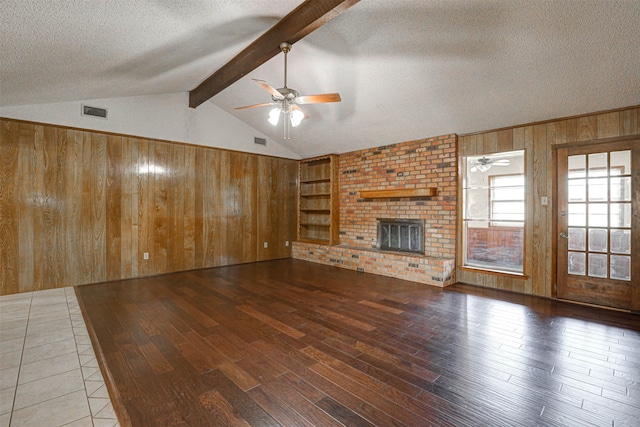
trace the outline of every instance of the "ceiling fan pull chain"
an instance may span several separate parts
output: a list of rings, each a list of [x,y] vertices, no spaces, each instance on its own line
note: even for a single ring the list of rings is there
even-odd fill
[[[289,112],[283,110],[283,116],[284,114],[283,123],[284,132],[283,139],[287,140],[290,139],[290,131],[291,125],[290,121]]]

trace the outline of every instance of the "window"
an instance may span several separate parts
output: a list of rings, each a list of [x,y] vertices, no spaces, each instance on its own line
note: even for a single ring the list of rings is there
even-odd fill
[[[495,175],[489,177],[490,201],[490,217],[492,226],[500,226],[523,227],[525,211],[524,194],[524,174],[518,174],[516,175]]]
[[[463,197],[463,267],[520,274],[524,273],[525,184],[524,165],[524,150],[479,156],[471,156],[464,158]]]

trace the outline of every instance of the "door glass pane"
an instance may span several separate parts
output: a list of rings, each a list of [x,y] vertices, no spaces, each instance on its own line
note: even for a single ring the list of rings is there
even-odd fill
[[[631,201],[631,177],[614,177],[610,179],[610,197],[609,195],[611,201]]]
[[[569,202],[577,202],[586,201],[586,179],[575,179],[568,181],[568,194]]]
[[[580,250],[584,251],[586,248],[586,228],[568,228],[568,250]]]
[[[607,190],[608,178],[589,178],[588,183],[589,201],[607,201],[608,197],[607,194]]]
[[[582,203],[571,203],[568,207],[569,212],[568,223],[569,226],[586,226],[586,204]]]
[[[613,253],[624,254],[631,254],[631,230],[614,230],[616,229],[610,231],[611,235],[610,237],[611,243],[610,251]]]
[[[625,151],[611,152],[610,155],[611,166],[610,167],[610,175],[626,175],[631,174],[631,153],[630,149]]]
[[[605,202],[601,204],[589,204],[589,226],[594,227],[608,227],[608,206]]]
[[[589,166],[589,172],[588,170],[589,177],[607,176],[608,169],[607,166],[607,153],[595,153],[593,154],[589,154],[588,158]]]
[[[575,155],[568,157],[568,178],[580,178],[586,176],[586,155]]]
[[[610,203],[611,221],[610,227],[622,227],[631,228],[631,203]]]
[[[596,254],[590,253],[588,258],[589,262],[588,273],[589,276],[594,277],[606,278],[608,273],[607,264],[607,255],[601,254]]]
[[[568,273],[574,275],[585,275],[585,262],[586,258],[585,253],[575,252],[568,252]]]
[[[611,255],[611,270],[610,274],[612,279],[625,280],[630,280],[631,272],[631,257],[627,256]]]
[[[607,252],[607,229],[595,229],[591,228],[589,231],[589,251],[598,252]]]

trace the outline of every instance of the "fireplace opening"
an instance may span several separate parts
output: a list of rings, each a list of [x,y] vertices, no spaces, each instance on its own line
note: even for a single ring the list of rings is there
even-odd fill
[[[409,219],[383,218],[377,220],[377,249],[384,250],[418,253],[424,254],[424,220],[416,219]]]

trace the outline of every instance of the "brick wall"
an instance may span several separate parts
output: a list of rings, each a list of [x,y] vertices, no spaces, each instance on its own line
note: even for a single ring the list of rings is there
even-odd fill
[[[457,166],[456,146],[458,135],[452,134],[443,136],[385,146],[341,154],[340,159],[340,241],[341,245],[364,248],[375,248],[377,228],[376,218],[417,218],[425,220],[425,256],[455,258],[456,244]],[[423,187],[437,187],[437,196],[431,197],[408,199],[362,199],[358,193],[363,190],[405,189]]]

